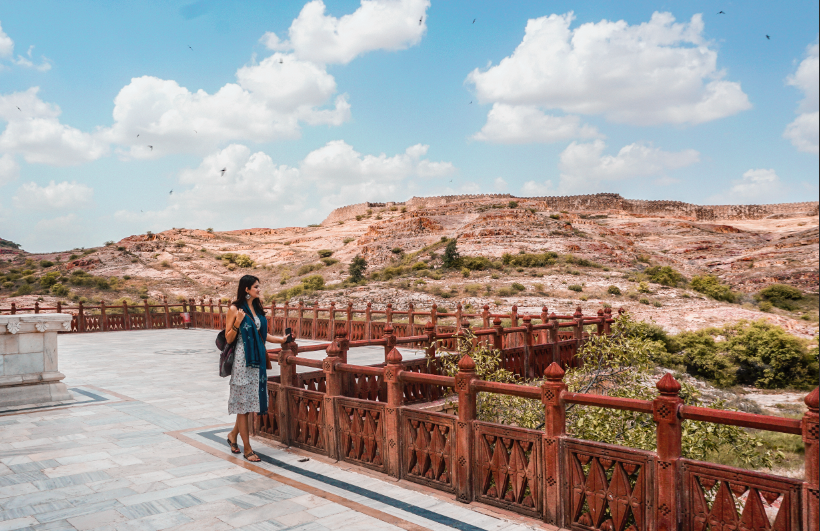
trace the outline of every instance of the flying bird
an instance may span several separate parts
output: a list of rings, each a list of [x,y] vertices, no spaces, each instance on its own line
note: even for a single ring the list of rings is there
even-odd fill
[[[222,176],[224,176],[224,172],[225,173],[227,169],[226,167],[222,169],[221,172]]]
[[[721,10],[722,11],[720,11],[717,13],[718,15],[723,14],[725,14],[725,12]]]
[[[283,58],[280,57],[280,59],[279,63],[282,64],[283,64]]]
[[[189,45],[188,44],[189,50],[190,48],[193,52],[193,48]]]
[[[138,139],[140,135],[138,134],[136,136]]]
[[[422,25],[423,19],[423,15],[419,20],[419,25]]]
[[[169,195],[173,194],[173,190],[172,189],[169,193]]]
[[[148,146],[152,152],[153,149],[153,146],[152,145],[148,145]]]
[[[21,108],[18,106],[17,105],[18,111],[22,112]]]
[[[474,24],[476,20],[477,19],[473,19],[472,23]]]
[[[196,130],[194,130],[195,134],[198,134]]]
[[[471,104],[472,104],[472,100],[468,103]]]
[[[770,36],[768,34],[764,36],[768,39],[766,40],[770,40]]]

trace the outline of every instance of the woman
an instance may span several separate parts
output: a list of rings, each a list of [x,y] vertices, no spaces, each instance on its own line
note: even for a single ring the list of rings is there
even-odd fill
[[[236,439],[241,435],[244,445],[244,458],[252,462],[258,462],[262,459],[252,451],[249,436],[248,414],[252,412],[267,413],[267,358],[265,341],[282,344],[287,340],[283,337],[276,337],[267,333],[267,323],[264,310],[260,301],[260,283],[257,277],[247,274],[240,279],[236,299],[229,308],[226,323],[226,340],[231,343],[238,338],[235,349],[235,354],[230,383],[229,414],[237,414],[235,427],[228,435],[227,439],[233,453],[241,453]]]

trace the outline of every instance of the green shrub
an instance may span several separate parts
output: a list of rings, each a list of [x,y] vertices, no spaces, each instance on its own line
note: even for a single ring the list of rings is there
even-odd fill
[[[510,288],[503,287],[499,289],[498,289],[496,293],[499,296],[503,297],[507,297],[512,296],[516,294],[516,292]]]
[[[52,285],[50,290],[52,294],[58,297],[64,297],[69,295],[69,289],[61,283],[57,283]]]
[[[797,301],[803,298],[802,292],[798,289],[788,285],[782,284],[772,284],[759,292],[758,296],[773,305],[779,308],[790,311],[797,309],[797,305],[793,301]]]
[[[339,262],[339,260],[338,259],[330,258],[322,258],[321,261],[325,266],[331,266]]]
[[[583,287],[580,285],[574,284],[576,285],[570,285],[566,288],[572,291],[578,292],[582,292],[583,291]]]
[[[760,310],[764,312],[768,312],[772,310],[773,306],[772,302],[766,301],[761,301],[758,306]]]
[[[349,275],[349,279],[353,282],[357,283],[363,280],[365,271],[367,267],[367,263],[365,259],[359,255],[356,255],[349,266],[348,271]]]
[[[110,284],[108,279],[103,277],[97,277],[95,280],[96,287],[102,290],[106,290],[111,288]]]
[[[488,258],[481,256],[464,256],[460,258],[459,263],[462,267],[471,271],[488,270],[494,267],[492,262]]]
[[[58,278],[59,278],[60,274],[59,272],[50,272],[40,277],[39,282],[42,287],[46,289],[50,288],[56,283]]]
[[[547,251],[547,252],[539,254],[520,253],[516,255],[506,253],[502,255],[502,264],[517,267],[542,267],[554,265],[558,256],[556,252]]]
[[[27,295],[32,293],[33,289],[31,285],[29,284],[22,284],[17,290],[15,293],[16,296]]]
[[[14,287],[14,283],[10,281],[7,281],[2,283],[2,287],[5,289],[10,289]]]
[[[514,201],[509,201],[508,204],[508,208],[517,208],[518,206],[518,202]]]
[[[69,256],[69,260],[74,260],[80,257],[76,254],[72,254]]]
[[[326,258],[332,256],[333,252],[332,250],[324,249],[317,251],[318,254],[320,258]]]
[[[415,263],[411,266],[411,270],[418,271],[428,269],[428,265],[425,263],[420,261]]]
[[[652,266],[643,271],[643,273],[648,276],[649,280],[654,283],[672,287],[676,287],[685,280],[683,275],[669,266]]]
[[[402,248],[398,247],[396,247],[390,250],[394,254],[398,255],[403,253],[404,252]]]
[[[641,281],[639,284],[638,291],[639,293],[643,293],[646,294],[651,293],[651,290],[648,285],[645,281]]]
[[[646,305],[648,305],[650,304],[650,300],[644,297],[639,299],[639,303]]]
[[[343,244],[346,245],[351,242],[355,240],[355,238],[349,237],[345,237],[343,240]]]
[[[242,254],[237,256],[236,257],[235,262],[238,267],[243,268],[251,268],[255,265],[253,260],[247,255]]]
[[[460,258],[459,253],[457,249],[457,243],[455,239],[449,241],[445,249],[442,260],[442,263],[445,268],[451,268],[455,267],[459,264]]]
[[[305,264],[299,267],[297,271],[297,276],[301,276],[318,270],[322,268],[324,264],[313,263],[315,264]]]
[[[525,291],[526,289],[527,288],[523,285],[519,283],[513,283],[511,286],[511,288],[517,292]]]
[[[691,285],[692,289],[719,301],[723,301],[732,303],[737,300],[737,294],[733,292],[729,286],[721,283],[719,279],[713,275],[705,275],[703,276],[696,276],[692,278]]]
[[[617,296],[622,294],[620,289],[616,286],[612,285],[608,287],[607,292],[608,294],[615,295]]]
[[[464,278],[469,278],[471,273],[470,269],[467,268],[462,266],[461,273]]]
[[[54,262],[47,260],[43,260],[41,261],[40,262],[40,267],[43,268],[48,268],[53,266],[54,264]]]
[[[592,267],[601,268],[601,265],[593,261],[583,258],[575,256],[571,254],[564,255],[564,260],[566,263],[576,265],[582,267]]]
[[[321,275],[312,275],[302,279],[301,282],[305,289],[311,291],[320,290],[324,288],[325,280]]]
[[[551,219],[558,220],[560,219],[560,215],[556,214],[550,214],[549,216]]]

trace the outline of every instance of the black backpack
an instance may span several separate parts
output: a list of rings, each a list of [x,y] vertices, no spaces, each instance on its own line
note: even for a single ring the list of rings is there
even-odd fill
[[[239,336],[238,334],[233,343],[228,343],[225,336],[225,331],[221,329],[216,338],[216,346],[221,352],[219,363],[219,373],[220,377],[226,377],[231,375],[233,362],[234,362],[236,344]]]

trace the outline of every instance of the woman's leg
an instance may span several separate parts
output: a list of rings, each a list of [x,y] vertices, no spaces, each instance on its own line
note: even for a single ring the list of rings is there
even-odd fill
[[[237,421],[240,437],[242,437],[244,454],[246,457],[253,453],[250,442],[249,434],[248,419],[249,414],[237,414]],[[254,462],[261,460],[257,457],[249,459]]]
[[[243,415],[237,414],[234,426],[232,430],[228,435],[228,439],[234,443],[238,442],[239,433],[240,429],[239,422],[240,424],[240,417]]]

